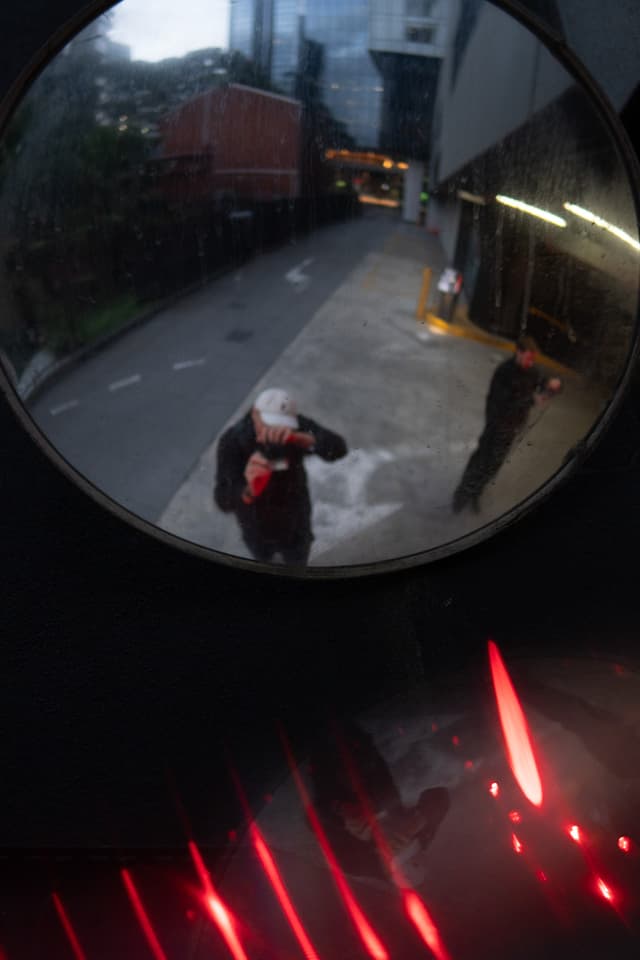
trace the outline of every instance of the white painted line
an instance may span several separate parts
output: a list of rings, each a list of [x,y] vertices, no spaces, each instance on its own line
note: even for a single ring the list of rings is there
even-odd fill
[[[113,392],[118,390],[135,384],[141,381],[142,378],[140,374],[135,374],[127,378],[113,382],[108,387],[109,391]]]
[[[203,366],[206,362],[207,357],[200,357],[199,359],[180,361],[173,364],[173,370],[177,371],[190,368],[195,367]]]
[[[79,401],[74,399],[63,403],[49,409],[52,416],[56,416],[60,414],[76,407],[79,405]]]
[[[312,263],[314,258],[306,258],[302,262],[285,273],[285,279],[295,287],[299,291],[305,288],[312,278],[307,274],[303,270]]]

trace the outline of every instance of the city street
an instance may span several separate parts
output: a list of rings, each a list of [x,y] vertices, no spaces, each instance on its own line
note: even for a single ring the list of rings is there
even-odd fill
[[[587,433],[600,412],[603,397],[577,378],[567,377],[562,395],[545,411],[535,410],[498,475],[483,494],[481,515],[466,511],[456,516],[451,511],[452,494],[483,427],[486,394],[494,369],[510,355],[498,339],[493,345],[447,334],[415,320],[424,266],[430,265],[436,279],[445,262],[439,241],[418,227],[398,222],[381,249],[365,252],[357,266],[259,380],[231,419],[239,418],[259,391],[274,384],[286,387],[299,399],[301,411],[345,436],[350,453],[336,464],[309,457],[307,468],[312,496],[314,541],[310,561],[320,566],[372,563],[416,553],[446,544],[497,518],[535,491],[561,466],[569,449]],[[216,469],[216,442],[211,444],[159,520],[162,527],[182,537],[232,555],[250,557],[233,514],[222,514],[212,502],[211,489]],[[438,298],[435,281],[431,290],[431,304]]]
[[[217,440],[224,427],[244,414],[259,391],[270,386],[283,386],[297,398],[301,412],[345,436],[349,453],[333,465],[312,457],[306,462],[312,496],[314,541],[310,563],[327,566],[377,562],[445,545],[500,516],[542,485],[561,465],[568,450],[585,435],[601,410],[602,398],[577,379],[567,378],[562,395],[543,413],[536,411],[497,477],[483,496],[481,516],[467,510],[456,517],[451,510],[451,496],[482,429],[486,391],[495,367],[509,355],[498,340],[492,344],[445,333],[415,319],[424,266],[432,267],[435,279],[445,264],[439,240],[391,213],[367,210],[361,219],[317,231],[297,245],[262,255],[239,271],[189,295],[79,365],[36,400],[33,415],[64,456],[97,486],[134,512],[178,536],[231,555],[249,557],[233,514],[223,514],[213,503]],[[432,283],[431,303],[438,294]]]
[[[298,243],[254,259],[243,268],[186,297],[88,359],[39,395],[31,408],[32,416],[64,457],[102,491],[142,517],[155,523],[204,450],[238,407],[242,404],[255,383],[367,253],[381,248],[396,222],[386,213],[367,212],[361,220],[320,229]]]

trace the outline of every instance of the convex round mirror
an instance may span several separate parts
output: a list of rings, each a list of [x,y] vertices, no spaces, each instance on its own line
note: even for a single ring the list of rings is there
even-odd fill
[[[518,20],[491,3],[274,3],[124,0],[76,34],[35,77],[21,99],[7,107],[0,149],[0,283],[3,364],[20,402],[54,449],[95,491],[157,529],[224,556],[297,570],[364,569],[372,564],[413,562],[452,551],[496,529],[542,493],[596,437],[629,364],[635,335],[640,247],[629,161],[598,95]]]

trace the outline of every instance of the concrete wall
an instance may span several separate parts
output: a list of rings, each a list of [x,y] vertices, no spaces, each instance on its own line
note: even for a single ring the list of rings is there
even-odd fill
[[[438,230],[440,242],[445,254],[448,265],[453,263],[457,241],[462,208],[462,204],[458,201],[432,197],[428,205],[426,225],[428,230]]]
[[[442,117],[438,140],[434,152],[441,154],[437,179],[445,179],[523,124],[532,111],[540,109],[572,85],[571,77],[524,27],[499,9],[487,3],[482,6],[456,76],[452,84],[453,43],[461,5],[459,0],[452,0],[452,13],[448,49],[440,79],[436,110]]]
[[[408,15],[404,0],[370,0],[369,11],[369,44],[371,50],[397,53],[417,56],[438,57],[444,56],[446,50],[449,9],[448,0],[435,0],[428,17],[412,16]],[[434,28],[433,42],[428,44],[407,41],[407,26]]]
[[[615,109],[620,111],[640,81],[639,53],[640,49],[640,0],[608,0],[607,4],[599,0],[560,0],[558,6],[568,44],[609,98]]]

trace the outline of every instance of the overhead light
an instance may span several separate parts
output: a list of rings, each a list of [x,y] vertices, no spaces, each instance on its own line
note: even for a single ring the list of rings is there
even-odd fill
[[[457,193],[458,198],[465,201],[480,205],[486,205],[487,201],[485,197],[477,194],[472,193],[468,191],[460,189]]]
[[[399,206],[399,202],[391,199],[369,195],[360,194],[359,199],[361,203],[392,208],[396,208]]]
[[[398,169],[402,170],[404,171],[409,169],[409,164],[405,162],[398,162],[397,165]]]
[[[383,164],[382,164],[385,169],[389,169],[393,168],[393,161],[387,158],[388,159],[384,159]]]
[[[523,201],[512,198],[502,195],[497,195],[496,200],[505,205],[529,214],[564,229],[567,225],[566,220],[550,212],[529,204]]]
[[[572,203],[565,202],[563,205],[566,210],[598,227],[602,228],[626,243],[634,249],[640,252],[640,242],[625,231],[620,228],[613,225],[601,217],[592,212]]]

